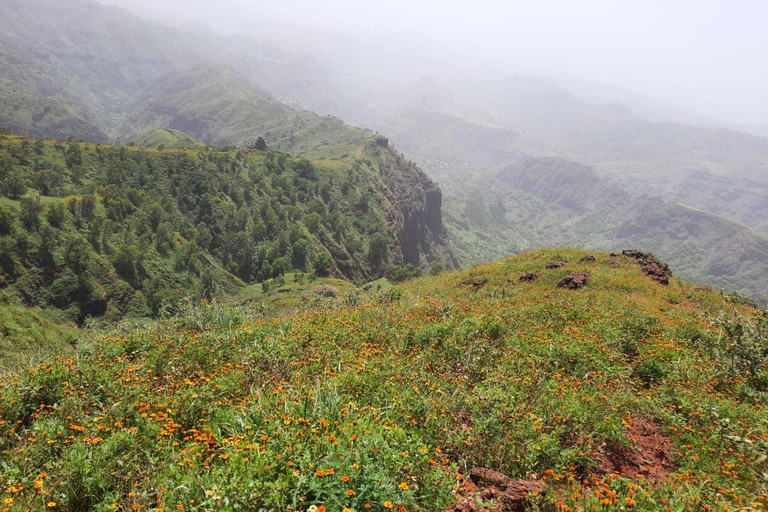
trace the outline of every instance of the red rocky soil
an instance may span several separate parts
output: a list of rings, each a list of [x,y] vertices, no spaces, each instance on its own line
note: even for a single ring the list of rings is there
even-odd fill
[[[667,264],[658,259],[656,256],[650,253],[644,253],[636,249],[624,250],[622,254],[629,257],[634,258],[641,267],[644,273],[654,280],[664,285],[669,285],[669,277],[673,276]]]
[[[493,512],[522,512],[527,509],[529,502],[529,497],[546,492],[547,485],[543,482],[534,480],[515,480],[489,468],[478,467],[470,470],[469,494],[474,495],[475,500],[471,497],[460,497],[458,502],[448,508],[446,512],[474,512],[481,510],[477,503],[478,499],[487,502],[493,500],[494,504],[493,508],[483,508],[482,511]]]
[[[544,267],[547,269],[555,269],[560,268],[568,264],[568,260],[560,260],[558,261],[554,261],[549,263]]]
[[[576,272],[570,274],[560,281],[557,286],[559,288],[565,288],[575,290],[583,288],[591,277],[589,274],[581,272]]]
[[[609,445],[597,456],[598,468],[596,474],[616,474],[632,479],[646,479],[652,482],[662,482],[673,468],[672,451],[672,444],[670,440],[651,419],[643,416],[635,416],[627,422],[624,434],[631,442],[631,446]],[[546,493],[547,483],[537,480],[515,480],[489,468],[478,467],[471,470],[465,492],[459,497],[457,502],[447,508],[445,512],[525,512],[530,506],[530,497]],[[479,505],[479,501],[488,502],[493,500],[493,508],[484,508]]]
[[[529,282],[533,281],[538,278],[542,274],[538,273],[529,272],[524,274],[520,276],[519,281],[524,282]]]
[[[598,474],[618,474],[632,479],[643,478],[655,482],[660,482],[667,476],[673,467],[672,455],[672,444],[669,438],[661,432],[658,426],[649,418],[642,416],[635,416],[630,421],[625,430],[625,437],[632,441],[632,446],[627,447],[615,445],[606,447],[603,453],[598,456]]]

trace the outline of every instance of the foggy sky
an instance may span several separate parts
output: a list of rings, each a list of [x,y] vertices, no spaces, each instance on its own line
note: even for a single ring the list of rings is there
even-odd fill
[[[698,113],[734,123],[768,126],[768,3],[761,0],[544,0],[531,1],[477,0],[390,0],[386,1],[326,0],[100,0],[179,26],[195,24],[226,33],[246,32],[273,20],[297,27],[314,27],[335,31],[384,34],[405,31],[417,31],[441,43],[523,71],[538,71],[545,74],[568,74],[612,84],[695,109]]]

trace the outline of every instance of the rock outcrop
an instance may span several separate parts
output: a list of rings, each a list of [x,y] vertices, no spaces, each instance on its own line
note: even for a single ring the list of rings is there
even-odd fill
[[[442,193],[438,185],[429,178],[414,164],[406,160],[390,147],[384,148],[377,143],[367,146],[366,152],[380,161],[385,181],[382,192],[388,203],[385,207],[389,228],[397,243],[393,250],[393,260],[420,266],[426,266],[435,261],[442,260],[449,269],[458,267],[458,263],[448,248],[446,231],[442,221]]]

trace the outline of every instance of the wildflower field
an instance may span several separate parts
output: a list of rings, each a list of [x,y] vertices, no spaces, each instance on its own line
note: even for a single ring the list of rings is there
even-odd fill
[[[746,301],[673,279],[667,287],[648,278],[633,258],[596,254],[596,261],[581,261],[587,252],[561,249],[532,252],[466,271],[419,278],[383,290],[350,290],[294,312],[273,317],[241,308],[206,304],[146,328],[124,328],[79,344],[75,352],[18,375],[5,375],[0,386],[0,510],[144,511],[434,511],[453,510],[459,500],[472,503],[473,510],[513,510],[483,494],[482,484],[469,479],[472,468],[490,468],[510,478],[541,482],[543,491],[529,494],[526,511],[617,510],[671,511],[762,510],[768,508],[768,414],[763,410],[768,382],[765,316]],[[556,286],[564,277],[577,271],[590,276],[578,291]],[[656,439],[655,453],[641,453],[648,439]]]

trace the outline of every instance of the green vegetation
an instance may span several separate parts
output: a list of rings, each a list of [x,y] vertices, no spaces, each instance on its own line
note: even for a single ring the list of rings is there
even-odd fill
[[[437,176],[448,197],[444,203],[444,219],[455,254],[463,265],[474,264],[537,247],[575,246],[597,250],[619,251],[629,247],[642,247],[659,255],[683,278],[729,290],[735,290],[756,298],[768,294],[768,236],[720,217],[655,197],[639,196],[627,192],[614,182],[600,177],[592,167],[557,158],[518,157],[512,164],[493,171],[480,167],[468,169],[447,167],[432,164],[427,170]]]
[[[349,151],[344,159],[313,162],[270,151],[231,150],[163,150],[35,140],[7,136],[0,140],[0,194],[7,196],[0,200],[0,277],[7,288],[2,293],[10,302],[63,310],[70,320],[83,324],[88,317],[104,317],[111,322],[126,317],[171,314],[182,299],[212,298],[233,293],[246,284],[269,281],[295,271],[363,280],[379,277],[390,260],[396,262],[398,257],[386,250],[390,245],[407,254],[437,260],[440,232],[429,241],[407,240],[389,225],[385,211],[418,208],[418,202],[383,192],[404,179],[415,180],[408,190],[418,190],[424,177],[392,151],[366,139]],[[384,252],[369,249],[368,240],[385,240]],[[423,225],[416,230],[424,238],[431,237]]]
[[[131,144],[142,148],[169,149],[197,150],[201,150],[205,148],[205,144],[184,133],[177,130],[165,129],[156,129],[141,135],[131,140]]]
[[[354,289],[354,285],[348,281],[334,278],[321,278],[305,273],[295,272],[281,277],[269,280],[257,285],[248,286],[239,291],[237,295],[221,300],[225,304],[252,307],[272,314],[279,313],[294,313],[304,309],[323,298],[336,296]]]
[[[16,47],[0,42],[0,126],[31,136],[45,136],[53,138],[65,138],[72,137],[98,141],[106,140],[105,135],[90,121],[89,117],[75,95],[67,90],[68,80],[50,65],[27,56]]]
[[[547,249],[464,271],[424,277],[381,291],[352,289],[307,307],[298,315],[267,317],[257,310],[211,304],[184,308],[178,316],[147,328],[118,330],[78,347],[78,359],[60,358],[0,383],[0,476],[5,484],[2,499],[7,510],[286,510],[446,510],[460,497],[480,500],[466,481],[470,467],[486,466],[515,478],[535,479],[549,486],[543,494],[530,497],[528,510],[761,510],[766,498],[768,420],[763,409],[768,384],[765,313],[676,279],[665,287],[646,277],[634,259],[598,254],[595,261],[579,262],[587,252]],[[606,474],[611,458],[644,450],[650,434],[657,444],[639,455],[660,465],[656,472],[633,473],[622,465]],[[555,287],[564,276],[577,270],[592,276],[585,288],[575,291]],[[539,272],[540,278],[522,283],[520,275]],[[553,270],[545,266],[561,259],[572,262]]]
[[[415,278],[421,276],[422,272],[421,268],[411,264],[406,264],[399,266],[390,266],[386,272],[386,276],[389,281],[393,283],[400,283],[406,280]]]
[[[148,127],[168,127],[186,132],[203,141],[213,145],[248,142],[261,135],[270,148],[300,155],[313,155],[333,153],[339,148],[358,143],[372,133],[350,127],[335,118],[319,116],[311,112],[294,110],[278,101],[240,75],[232,67],[210,64],[201,64],[192,68],[178,72],[156,84],[146,96],[138,100],[129,126],[144,130]]]
[[[85,337],[85,332],[76,330],[74,325],[69,325],[60,318],[47,312],[32,308],[11,304],[0,303],[0,373],[5,374],[24,368],[32,367],[53,359],[58,356],[73,356],[75,342],[79,339]]]

